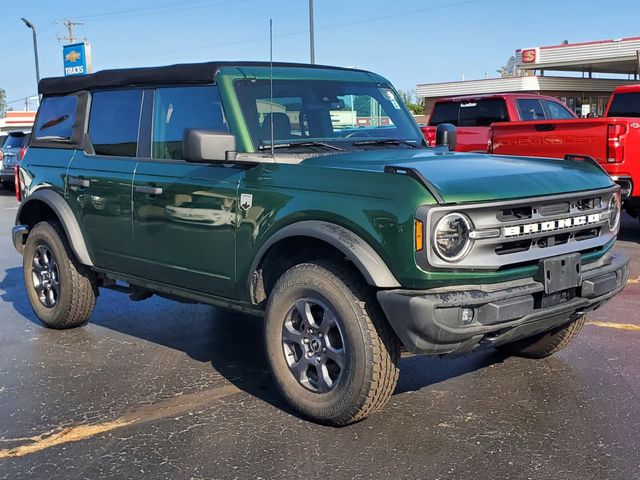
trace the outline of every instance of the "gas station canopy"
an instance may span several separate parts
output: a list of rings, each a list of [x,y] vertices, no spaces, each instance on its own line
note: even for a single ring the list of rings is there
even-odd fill
[[[516,50],[516,67],[521,70],[564,71],[591,73],[608,73],[633,75],[640,74],[640,36],[620,39],[588,42],[571,44],[567,43],[559,45],[520,49]]]

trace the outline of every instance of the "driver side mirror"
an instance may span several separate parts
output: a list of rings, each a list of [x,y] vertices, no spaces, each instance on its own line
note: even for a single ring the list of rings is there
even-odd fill
[[[191,162],[225,162],[234,161],[236,157],[236,140],[234,135],[227,132],[195,129],[187,129],[184,134],[183,145],[184,160]]]
[[[448,147],[449,151],[453,151],[456,147],[457,143],[457,128],[453,124],[447,123],[442,123],[437,126],[436,131],[436,147],[444,146]]]

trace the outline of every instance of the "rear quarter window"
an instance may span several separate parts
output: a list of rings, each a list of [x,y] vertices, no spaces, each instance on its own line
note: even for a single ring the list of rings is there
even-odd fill
[[[73,126],[75,122],[77,103],[77,97],[73,95],[65,96],[45,97],[42,101],[32,135],[37,140],[70,140],[73,132]]]

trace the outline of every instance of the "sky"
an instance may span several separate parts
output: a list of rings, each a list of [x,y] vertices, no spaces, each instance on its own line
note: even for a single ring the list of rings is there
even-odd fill
[[[573,42],[640,36],[638,0],[619,0],[614,3],[591,0],[402,0],[315,0],[316,63],[364,68],[386,76],[398,89],[410,90],[423,83],[492,77],[518,48],[558,44],[565,40]],[[5,89],[9,106],[17,110],[25,107],[23,98],[37,94],[31,31],[19,19],[25,16],[37,30],[41,77],[63,75],[62,45],[56,37],[66,35],[66,29],[55,21],[67,19],[85,22],[74,31],[92,43],[93,70],[216,60],[269,60],[269,18],[274,20],[274,61],[309,62],[308,0],[112,0],[108,1],[50,0],[2,0],[0,40],[0,87]]]

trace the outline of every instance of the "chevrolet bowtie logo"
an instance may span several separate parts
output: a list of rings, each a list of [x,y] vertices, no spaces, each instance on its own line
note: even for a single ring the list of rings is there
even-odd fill
[[[69,62],[76,62],[81,56],[82,55],[78,52],[74,50],[71,51],[65,55],[65,59]]]

